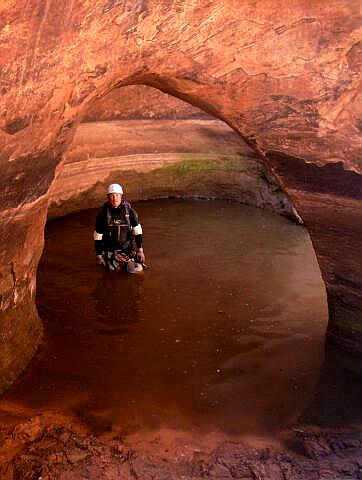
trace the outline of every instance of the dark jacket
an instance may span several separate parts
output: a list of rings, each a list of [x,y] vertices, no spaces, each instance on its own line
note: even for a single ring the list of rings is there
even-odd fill
[[[121,205],[114,209],[107,201],[96,216],[94,242],[96,255],[100,255],[106,251],[120,250],[129,255],[134,249],[134,242],[138,248],[142,246],[142,234],[138,234],[134,235],[134,228],[137,227],[136,231],[140,231],[137,212],[131,207],[130,203],[126,201],[122,201]]]

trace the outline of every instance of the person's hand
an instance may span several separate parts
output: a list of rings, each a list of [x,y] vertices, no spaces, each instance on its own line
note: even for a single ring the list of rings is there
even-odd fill
[[[96,255],[96,265],[99,266],[105,266],[105,262],[104,257],[103,255]]]
[[[139,263],[145,263],[145,256],[143,250],[143,248],[139,247],[141,248],[137,248],[136,259]]]

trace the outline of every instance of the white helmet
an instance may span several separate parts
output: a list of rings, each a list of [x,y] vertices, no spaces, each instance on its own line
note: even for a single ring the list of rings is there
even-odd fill
[[[108,187],[107,194],[111,194],[114,193],[119,194],[123,194],[123,189],[121,185],[114,183],[115,184],[110,184]]]

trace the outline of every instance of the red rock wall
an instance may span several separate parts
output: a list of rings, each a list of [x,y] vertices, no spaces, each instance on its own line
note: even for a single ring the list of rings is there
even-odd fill
[[[4,387],[25,365],[38,338],[39,324],[28,303],[33,297],[34,269],[42,249],[42,228],[46,216],[37,209],[45,202],[63,153],[71,141],[78,123],[95,100],[103,97],[115,88],[136,84],[150,85],[187,101],[224,120],[244,137],[277,176],[306,223],[314,245],[328,293],[330,316],[330,334],[341,344],[354,351],[361,351],[361,265],[360,244],[362,231],[361,212],[360,103],[361,28],[359,1],[249,0],[242,2],[231,0],[204,3],[161,0],[113,1],[83,0],[65,3],[61,0],[8,1],[0,5],[0,58],[1,66],[0,93],[0,190],[2,194],[1,233],[2,242],[0,276],[1,306],[0,330],[2,346],[0,374],[0,387]],[[9,325],[18,311],[18,327],[15,332]]]
[[[179,99],[161,92],[159,90],[141,85],[134,85],[111,91],[109,94],[91,104],[87,112],[83,118],[84,122],[111,120],[146,119],[163,119],[176,120],[189,119],[212,118],[204,112]]]
[[[58,177],[51,188],[48,218],[52,218],[88,208],[98,207],[104,202],[107,185],[115,181],[122,183],[128,199],[134,201],[170,197],[199,197],[231,200],[263,208],[285,216],[299,222],[292,205],[256,153],[242,140],[240,136],[224,123],[214,119],[188,118],[190,119],[124,120],[83,123],[79,126],[73,141],[65,155],[65,159]],[[174,99],[173,104],[177,107],[181,102]],[[192,106],[189,110],[199,113]],[[144,104],[145,115],[149,111]]]

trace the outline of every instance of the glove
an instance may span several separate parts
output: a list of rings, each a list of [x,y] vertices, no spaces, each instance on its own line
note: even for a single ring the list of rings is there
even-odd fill
[[[145,257],[142,246],[141,248],[137,248],[136,259],[139,263],[145,263]]]
[[[105,262],[104,257],[103,255],[96,255],[96,265],[99,266],[105,266]]]

